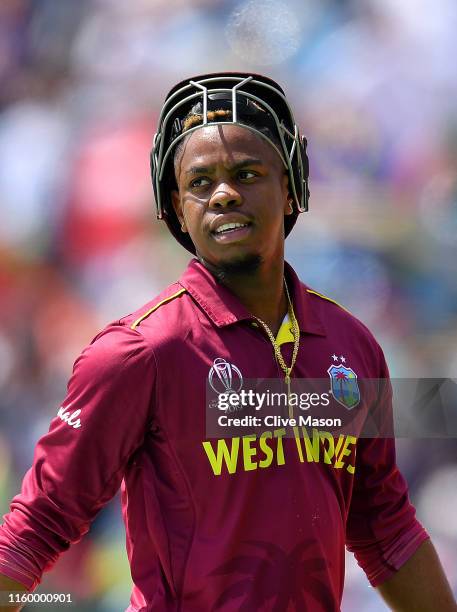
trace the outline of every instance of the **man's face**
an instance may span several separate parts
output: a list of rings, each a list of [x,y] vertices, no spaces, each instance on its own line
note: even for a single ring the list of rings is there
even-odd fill
[[[199,256],[214,266],[239,265],[256,258],[263,262],[274,262],[276,258],[284,256],[284,215],[291,214],[289,205],[288,178],[279,155],[270,144],[250,130],[237,125],[208,125],[193,132],[186,140],[175,161],[175,171],[178,189],[172,193],[173,205],[184,231],[188,232]]]

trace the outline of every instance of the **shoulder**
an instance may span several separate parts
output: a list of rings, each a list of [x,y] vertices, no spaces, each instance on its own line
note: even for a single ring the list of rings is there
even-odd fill
[[[173,283],[153,299],[129,314],[107,324],[91,341],[83,350],[74,363],[74,373],[85,374],[99,380],[121,375],[125,376],[137,370],[154,370],[156,363],[156,350],[174,338],[184,338],[186,326],[186,314],[191,306],[185,289],[177,283]],[[185,304],[179,299],[186,295]]]
[[[81,379],[88,379],[94,384],[108,383],[125,379],[135,373],[139,372],[154,371],[155,361],[153,352],[143,336],[118,320],[106,325],[90,342],[82,351],[74,363],[73,375]]]
[[[173,283],[153,299],[131,313],[120,319],[119,323],[128,328],[142,334],[144,330],[156,321],[159,316],[161,320],[165,316],[169,320],[181,314],[182,306],[182,301],[178,299],[186,293],[186,289],[178,283]]]
[[[175,339],[181,340],[186,337],[196,315],[195,303],[185,288],[180,283],[176,282],[167,287],[151,300],[133,311],[108,325],[97,335],[94,341],[107,347],[114,345],[116,355],[121,358],[132,352],[141,352],[142,348],[153,351]]]
[[[342,345],[347,345],[364,352],[366,356],[371,356],[371,360],[376,369],[381,370],[385,369],[385,358],[381,347],[377,340],[369,328],[343,305],[331,297],[316,290],[302,283],[302,287],[313,311],[317,314],[325,329],[328,337],[338,338]]]
[[[336,325],[346,327],[353,332],[355,331],[364,335],[376,342],[373,335],[369,329],[352,313],[342,304],[331,297],[314,289],[302,283],[303,290],[315,309],[318,311],[320,317],[326,325],[331,328]]]
[[[119,320],[119,324],[134,333],[140,335],[151,348],[159,348],[174,339],[181,340],[186,336],[195,316],[195,303],[187,291],[180,283],[176,282],[166,288],[149,302]]]

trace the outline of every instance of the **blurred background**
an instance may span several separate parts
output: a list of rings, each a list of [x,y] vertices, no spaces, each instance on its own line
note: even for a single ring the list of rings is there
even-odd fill
[[[4,514],[32,460],[34,445],[61,404],[75,358],[101,327],[141,306],[181,273],[189,257],[155,218],[148,157],[161,104],[169,87],[186,76],[229,68],[265,72],[285,87],[303,133],[308,136],[311,165],[311,212],[302,215],[287,243],[287,257],[307,284],[341,302],[370,327],[385,350],[392,377],[457,377],[457,82],[455,75],[457,4],[452,0],[276,0],[236,2],[221,0],[1,0],[0,13],[0,515]],[[45,577],[40,590],[72,593],[78,611],[115,612],[126,609],[131,585],[118,496],[96,519],[89,535],[71,549]],[[424,441],[398,440],[398,462],[408,481],[419,517],[430,531],[457,594],[457,441]],[[349,554],[343,612],[386,610]]]

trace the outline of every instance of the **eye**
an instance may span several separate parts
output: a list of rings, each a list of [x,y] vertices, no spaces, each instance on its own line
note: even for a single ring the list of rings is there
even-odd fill
[[[241,180],[249,180],[254,178],[258,176],[259,175],[255,172],[250,170],[240,170],[238,173],[238,178]]]
[[[204,177],[200,177],[191,181],[190,186],[192,188],[197,188],[206,186],[210,184],[210,180],[208,178]]]

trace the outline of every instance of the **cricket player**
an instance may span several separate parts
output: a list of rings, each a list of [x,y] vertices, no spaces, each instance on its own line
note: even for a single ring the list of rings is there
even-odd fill
[[[338,612],[343,594],[345,545],[353,554],[390,609],[405,612],[452,612],[457,606],[436,553],[409,500],[407,486],[397,468],[393,437],[334,436],[323,429],[276,427],[248,435],[209,437],[206,429],[207,391],[238,393],[247,379],[276,379],[289,388],[294,379],[327,379],[332,391],[329,400],[340,413],[362,414],[370,403],[391,411],[391,385],[380,386],[379,397],[362,398],[356,379],[389,379],[382,349],[364,325],[336,303],[303,284],[284,259],[284,244],[300,213],[309,206],[307,149],[281,87],[268,77],[236,73],[222,73],[194,77],[178,84],[167,94],[150,158],[158,218],[164,220],[176,240],[194,256],[181,277],[146,305],[106,326],[77,358],[64,400],[36,448],[33,463],[0,528],[0,589],[4,596],[17,590],[32,592],[63,552],[85,535],[98,512],[120,488],[133,586],[130,602],[119,602],[119,608],[134,612],[237,612]],[[21,609],[4,605],[0,610]]]

